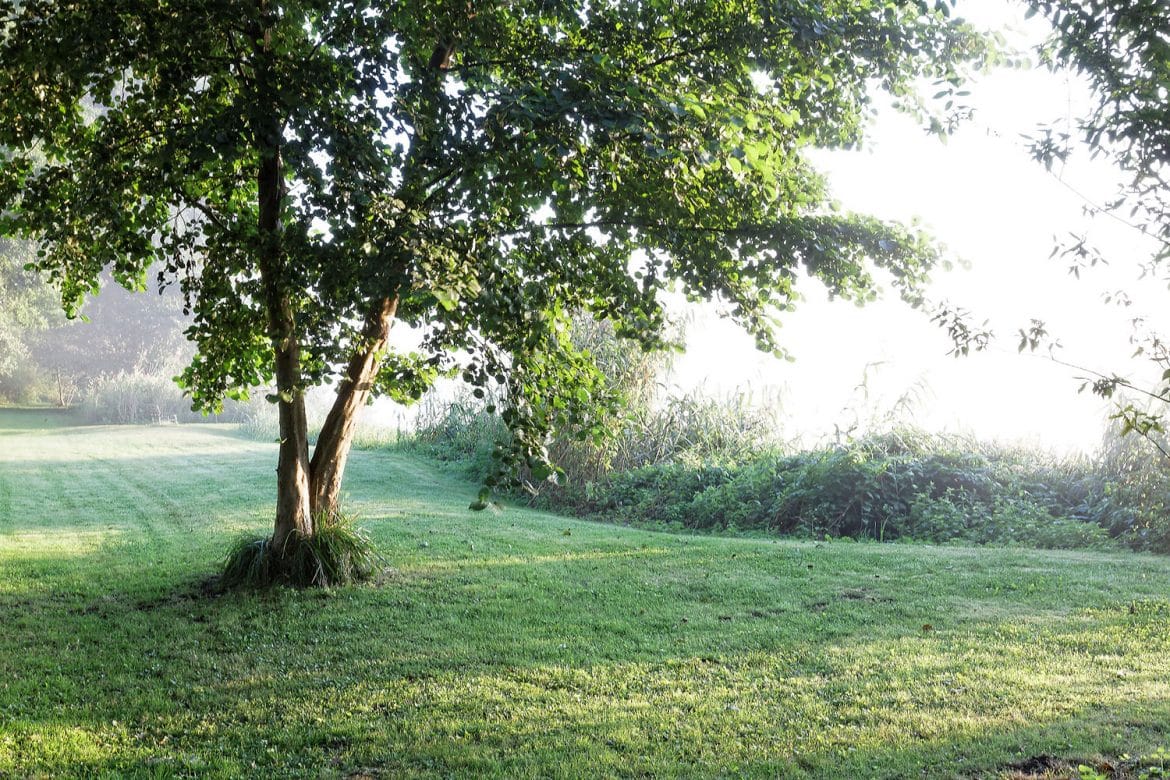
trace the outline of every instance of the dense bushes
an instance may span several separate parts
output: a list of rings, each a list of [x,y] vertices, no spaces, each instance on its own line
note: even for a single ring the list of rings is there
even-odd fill
[[[541,500],[551,508],[609,520],[657,524],[706,531],[758,531],[796,536],[1030,545],[1045,548],[1097,548],[1122,543],[1137,549],[1169,552],[1166,518],[1155,511],[1142,511],[1149,501],[1119,500],[1135,491],[1134,483],[1102,463],[1083,459],[1058,459],[1045,454],[985,446],[973,441],[903,432],[867,438],[848,446],[822,448],[797,454],[765,453],[741,464],[718,467],[674,463],[640,468],[546,494]],[[1145,478],[1160,485],[1157,496],[1164,496],[1168,480],[1146,473]]]
[[[775,444],[765,420],[734,404],[687,396],[634,412],[604,449],[590,453],[577,444],[553,445],[566,472],[558,484],[529,484],[524,499],[553,510],[604,520],[710,532],[749,531],[797,536],[985,544],[1016,544],[1046,548],[1094,548],[1123,545],[1133,549],[1170,553],[1170,465],[1138,438],[1111,435],[1097,458],[1062,458],[1038,451],[987,445],[974,440],[901,430],[848,443],[792,453]],[[409,444],[438,459],[458,463],[467,475],[481,480],[490,470],[492,443],[506,432],[499,420],[471,401],[452,404],[424,417]]]

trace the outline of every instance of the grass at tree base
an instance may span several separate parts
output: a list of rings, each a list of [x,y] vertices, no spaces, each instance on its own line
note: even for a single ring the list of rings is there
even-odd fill
[[[242,538],[231,548],[219,580],[220,589],[259,588],[281,585],[296,587],[330,587],[366,581],[374,575],[378,558],[374,546],[367,536],[347,519],[339,519],[321,525],[313,535],[306,535],[295,532],[288,537],[279,552],[270,537]]]

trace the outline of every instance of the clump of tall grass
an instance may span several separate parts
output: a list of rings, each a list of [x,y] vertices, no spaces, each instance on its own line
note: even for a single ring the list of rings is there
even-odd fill
[[[331,587],[369,580],[377,570],[378,556],[370,539],[355,523],[352,517],[340,514],[322,520],[311,536],[294,532],[286,539],[282,549],[278,552],[270,537],[240,539],[232,546],[225,561],[219,583],[222,588],[262,588],[280,584],[296,587]]]
[[[79,410],[82,421],[93,424],[149,424],[217,421],[229,422],[241,419],[241,408],[230,402],[221,415],[208,416],[192,411],[190,402],[170,376],[146,371],[129,371],[95,378],[86,389]]]

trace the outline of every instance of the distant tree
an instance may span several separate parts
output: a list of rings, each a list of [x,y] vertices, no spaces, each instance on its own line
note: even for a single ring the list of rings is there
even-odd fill
[[[10,393],[16,394],[16,390],[8,386],[12,377],[30,358],[29,342],[37,331],[55,320],[60,320],[59,307],[54,305],[53,291],[38,278],[38,274],[25,269],[25,265],[36,258],[31,244],[0,238],[0,396]]]
[[[1054,33],[1041,50],[1041,60],[1054,68],[1071,69],[1087,79],[1094,98],[1090,111],[1072,123],[1043,128],[1030,145],[1034,158],[1049,168],[1070,158],[1080,144],[1086,145],[1094,157],[1105,157],[1130,176],[1124,187],[1109,202],[1087,206],[1089,213],[1107,214],[1151,238],[1159,248],[1143,269],[1143,275],[1170,281],[1166,260],[1170,258],[1170,4],[1160,0],[1034,0],[1028,3],[1031,14],[1040,13],[1052,23]],[[1162,381],[1152,389],[1127,376],[1086,369],[1090,389],[1110,399],[1123,389],[1130,391],[1118,405],[1117,416],[1123,431],[1144,434],[1170,458],[1157,434],[1164,431],[1170,395],[1170,343],[1138,320],[1132,346],[1160,369]],[[1106,260],[1085,235],[1075,235],[1055,251],[1071,261],[1073,272]],[[1043,321],[1020,331],[1020,349],[1035,349],[1049,340]],[[1134,403],[1135,394],[1146,400]]]
[[[177,372],[176,358],[187,352],[183,332],[188,320],[182,316],[182,301],[180,295],[133,295],[104,274],[99,283],[106,292],[86,303],[80,316],[71,320],[63,317],[59,299],[37,272],[24,267],[36,260],[36,248],[28,242],[0,239],[0,395],[20,395],[25,388],[12,386],[37,377],[37,386],[55,384],[58,402],[65,406],[83,384],[99,376],[128,371],[159,372]]]
[[[180,283],[195,321],[190,333],[199,350],[181,379],[197,405],[210,409],[274,378],[280,422],[277,507],[271,550],[279,560],[290,540],[309,538],[335,515],[357,411],[372,393],[416,399],[438,375],[454,372],[481,389],[497,384],[512,442],[500,451],[501,470],[525,462],[539,478],[549,475],[545,445],[556,428],[595,429],[609,399],[593,366],[570,342],[569,314],[585,309],[648,348],[663,346],[663,291],[676,286],[693,299],[715,299],[768,350],[776,350],[771,316],[792,305],[801,267],[842,297],[864,300],[874,295],[873,265],[889,270],[906,299],[914,301],[937,253],[923,237],[895,225],[835,211],[804,150],[860,142],[871,90],[883,87],[915,104],[914,89],[923,77],[958,82],[962,65],[986,54],[984,40],[950,17],[947,0],[829,0],[825,2],[666,0],[579,2],[560,0],[385,2],[367,0],[0,1],[0,146],[8,151],[0,175],[0,233],[29,235],[43,242],[38,266],[60,285],[66,306],[75,309],[106,267],[127,287],[144,287],[149,267]],[[329,382],[337,383],[336,401],[310,454],[304,403],[307,387]],[[386,352],[394,320],[425,329],[419,353]]]
[[[169,289],[162,294],[135,294],[116,284],[107,273],[99,281],[102,293],[85,302],[80,316],[70,320],[58,318],[57,323],[27,335],[26,342],[32,362],[50,376],[58,389],[58,399],[61,404],[96,378],[127,372],[173,375],[180,369],[179,363],[189,352],[183,332],[190,321],[183,316],[181,296]]]

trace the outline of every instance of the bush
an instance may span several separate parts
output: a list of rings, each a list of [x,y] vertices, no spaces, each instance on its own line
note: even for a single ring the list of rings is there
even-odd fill
[[[959,541],[978,544],[1020,544],[1048,548],[1092,548],[1113,545],[1110,528],[1117,520],[1099,498],[1106,483],[1087,461],[1055,459],[1023,451],[981,446],[974,441],[927,435],[914,431],[896,431],[842,446],[789,454],[764,452],[741,464],[704,467],[675,462],[614,474],[583,489],[561,491],[555,505],[560,509],[601,519],[664,524],[707,531],[756,530],[807,537],[841,537],[887,541],[901,539],[940,542]]]
[[[546,502],[561,507],[572,507],[578,514],[610,517],[627,522],[661,524],[693,527],[692,521],[694,497],[722,484],[729,478],[729,472],[724,468],[712,466],[698,467],[679,464],[644,467],[617,474],[609,480],[568,487],[558,492],[555,502],[545,498]]]
[[[1102,448],[1103,487],[1086,504],[1086,510],[1096,515],[1112,534],[1136,550],[1170,553],[1170,459],[1138,435],[1123,435],[1116,425],[1107,432]],[[1165,447],[1165,435],[1160,435],[1160,443]]]
[[[58,404],[61,396],[50,377],[37,370],[36,366],[29,362],[22,362],[0,377],[0,400],[13,404],[22,405]]]

